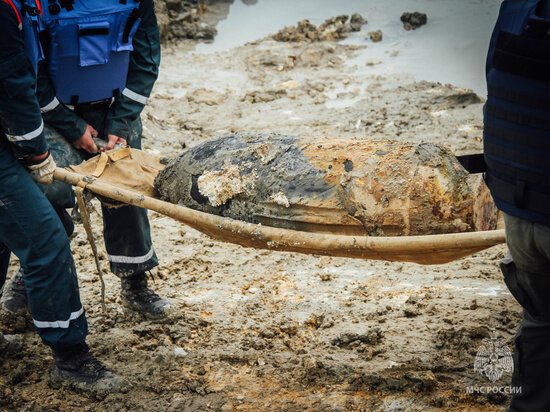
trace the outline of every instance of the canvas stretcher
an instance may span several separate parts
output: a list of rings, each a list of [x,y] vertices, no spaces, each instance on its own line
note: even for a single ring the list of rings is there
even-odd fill
[[[367,236],[317,233],[273,227],[260,224],[255,224],[207,213],[167,202],[156,198],[153,183],[156,176],[165,166],[163,160],[147,152],[127,148],[97,156],[80,165],[64,169],[58,168],[55,173],[55,179],[88,190],[101,198],[148,209],[170,217],[218,240],[252,248],[361,259],[412,262],[423,264],[441,264],[453,261],[505,242],[504,229],[471,232],[409,236]]]

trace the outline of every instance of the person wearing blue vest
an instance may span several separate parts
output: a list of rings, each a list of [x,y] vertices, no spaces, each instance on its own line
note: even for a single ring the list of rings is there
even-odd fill
[[[33,323],[44,344],[52,347],[54,362],[50,382],[55,386],[66,382],[81,389],[88,389],[96,393],[115,390],[120,386],[120,379],[91,355],[85,341],[88,331],[85,313],[79,295],[77,276],[68,238],[63,227],[54,210],[35,182],[46,185],[51,184],[56,165],[49,150],[44,134],[44,126],[35,92],[36,77],[32,62],[36,61],[38,49],[33,47],[36,19],[37,7],[26,9],[25,13],[11,0],[0,0],[0,234],[1,250],[11,250],[20,260]],[[5,278],[1,277],[0,290]]]
[[[510,406],[510,411],[550,411],[550,33],[550,0],[505,0],[502,4],[497,22],[491,38],[486,71],[488,96],[484,111],[484,153],[487,166],[486,182],[498,207],[504,214],[509,255],[501,263],[504,279],[510,291],[523,308],[523,318],[515,339],[515,354],[512,384],[516,388]]]
[[[62,167],[80,163],[98,152],[95,137],[105,141],[105,151],[117,145],[127,145],[140,149],[142,128],[140,115],[157,78],[160,59],[160,37],[152,0],[49,0],[40,19],[40,37],[44,60],[38,62],[38,79],[37,94],[44,122],[45,135],[56,163]],[[170,303],[148,288],[146,272],[159,264],[152,244],[147,210],[131,206],[112,208],[102,205],[105,244],[112,272],[121,278],[121,297],[124,305],[148,316],[156,317],[163,316]],[[70,185],[59,182],[41,188],[58,214],[69,236],[74,230],[73,222],[66,209],[75,207],[74,194]],[[19,314],[26,306],[25,289],[20,270],[8,283],[0,305],[4,312]]]

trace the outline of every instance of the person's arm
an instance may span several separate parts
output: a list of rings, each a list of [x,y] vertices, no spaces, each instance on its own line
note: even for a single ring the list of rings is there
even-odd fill
[[[48,150],[43,131],[43,123],[38,102],[35,95],[35,74],[30,61],[25,53],[23,36],[19,26],[18,16],[10,4],[4,1],[0,0],[0,126],[4,131],[13,147],[15,153],[18,158],[30,158],[44,155]]]
[[[160,62],[160,39],[159,30],[154,10],[153,0],[143,0],[140,5],[142,19],[133,39],[133,50],[130,55],[130,62],[126,86],[119,97],[110,109],[107,118],[106,131],[109,141],[106,149],[110,149],[121,139],[129,139],[131,132],[131,123],[140,116],[158,76],[158,70]]]
[[[35,93],[36,76],[30,61],[25,53],[24,42],[18,14],[9,3],[0,0],[0,127],[7,137],[16,156],[23,160],[32,177],[38,182],[47,184],[52,182],[55,164],[49,152],[43,130],[44,126],[38,102]]]

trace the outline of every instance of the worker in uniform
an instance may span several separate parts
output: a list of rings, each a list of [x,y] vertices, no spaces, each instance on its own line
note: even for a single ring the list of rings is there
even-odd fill
[[[157,78],[160,59],[160,37],[152,0],[130,0],[124,1],[100,0],[50,0],[43,10],[40,37],[45,59],[39,63],[37,93],[44,122],[45,135],[53,157],[60,167],[80,163],[98,152],[95,138],[104,139],[107,151],[118,145],[127,145],[141,150],[141,127],[140,114]],[[170,303],[149,289],[146,272],[159,264],[152,244],[149,223],[146,210],[132,206],[113,208],[102,206],[105,244],[112,272],[121,278],[121,296],[123,304],[146,315],[157,317],[164,315]],[[73,222],[65,209],[75,207],[74,193],[71,186],[60,182],[42,188],[58,215],[70,237],[74,229]],[[3,311],[16,314],[26,307],[25,289],[20,270],[7,286],[0,304]]]
[[[504,214],[509,255],[501,263],[504,279],[510,291],[523,308],[523,318],[515,339],[515,354],[512,384],[515,388],[510,411],[550,411],[550,173],[550,0],[505,0],[501,6],[499,17],[491,39],[487,62],[487,74],[488,97],[484,110],[484,150],[487,167],[486,182],[498,207]]]
[[[45,139],[40,107],[35,95],[35,65],[40,55],[37,38],[36,24],[40,11],[37,6],[24,9],[12,0],[0,0],[0,239],[2,251],[10,250],[19,258],[34,325],[44,344],[52,348],[54,360],[52,382],[56,384],[67,381],[84,389],[115,389],[120,383],[119,378],[107,369],[91,355],[85,341],[88,329],[85,313],[79,296],[77,276],[67,235],[54,210],[35,182],[46,185],[51,184],[56,166]],[[6,340],[1,338],[0,346],[6,348]],[[0,284],[0,289],[5,281],[2,277]],[[4,267],[6,252],[2,256]]]

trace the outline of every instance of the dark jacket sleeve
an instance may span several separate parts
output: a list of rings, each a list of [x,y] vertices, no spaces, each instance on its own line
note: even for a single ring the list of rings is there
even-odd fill
[[[12,145],[16,156],[20,158],[44,154],[48,150],[43,131],[43,123],[39,105],[35,93],[36,78],[31,63],[24,52],[24,42],[22,32],[19,28],[17,16],[9,4],[0,0],[0,129],[5,134]]]
[[[55,95],[55,89],[48,75],[45,61],[41,61],[38,65],[37,94],[43,118],[46,124],[57,129],[66,140],[71,141],[77,140],[82,137],[87,127],[87,123],[77,114],[69,109],[64,105],[59,102]]]
[[[158,76],[158,70],[160,62],[160,39],[159,30],[152,0],[143,0],[140,6],[142,14],[142,19],[133,39],[133,50],[130,55],[130,63],[126,86],[121,95],[110,109],[106,124],[106,134],[113,134],[126,139],[130,137],[130,131],[131,123],[140,116]]]

